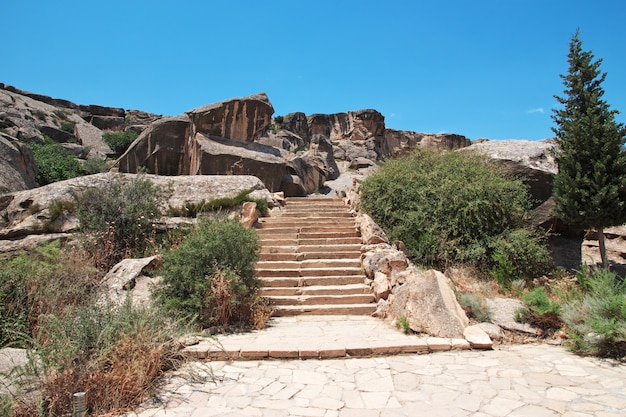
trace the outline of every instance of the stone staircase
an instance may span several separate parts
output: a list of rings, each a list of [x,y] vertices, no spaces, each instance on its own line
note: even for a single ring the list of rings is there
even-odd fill
[[[372,314],[376,308],[375,300],[370,288],[365,282],[365,277],[361,267],[361,239],[350,211],[340,199],[318,198],[287,198],[285,206],[279,214],[260,219],[257,226],[261,247],[255,273],[263,284],[262,295],[269,298],[274,311],[274,316],[315,315],[336,315],[340,314],[357,315]]]

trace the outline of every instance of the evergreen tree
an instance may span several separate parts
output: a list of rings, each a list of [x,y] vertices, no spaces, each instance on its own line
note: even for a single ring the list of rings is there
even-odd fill
[[[578,30],[570,41],[568,58],[569,70],[567,75],[561,75],[565,88],[563,97],[554,96],[564,108],[554,111],[552,118],[557,125],[553,129],[558,147],[554,154],[560,170],[554,180],[554,195],[556,202],[555,215],[565,222],[583,229],[593,229],[597,230],[603,266],[608,267],[604,237],[604,227],[626,224],[626,154],[623,149],[626,138],[626,130],[622,124],[615,121],[616,110],[611,110],[609,105],[602,98],[604,91],[601,86],[607,75],[600,71],[601,58],[594,62],[594,56],[591,51],[583,51]]]

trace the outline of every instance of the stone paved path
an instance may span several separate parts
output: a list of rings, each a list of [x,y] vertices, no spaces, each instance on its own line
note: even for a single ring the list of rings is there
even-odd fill
[[[514,345],[486,351],[468,350],[453,350],[422,354],[385,355],[362,358],[224,361],[192,361],[173,375],[146,406],[127,417],[178,416],[342,416],[375,417],[392,416],[529,416],[533,417],[552,416],[580,417],[589,416],[626,416],[626,365],[593,358],[583,358],[570,354],[561,347],[546,345]],[[373,337],[383,339],[392,334],[388,328],[378,326]],[[321,326],[317,334],[308,340],[323,340],[324,332]],[[354,338],[354,333],[346,333],[346,339]],[[281,326],[274,326],[275,331],[280,333]]]

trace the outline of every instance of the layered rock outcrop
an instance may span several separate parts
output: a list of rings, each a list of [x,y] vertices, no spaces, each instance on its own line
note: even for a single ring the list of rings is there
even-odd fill
[[[507,140],[505,141],[484,141],[472,145],[465,150],[483,153],[499,163],[505,171],[515,177],[521,178],[528,187],[536,207],[542,204],[551,197],[552,193],[553,176],[557,173],[558,167],[551,153],[555,145],[554,141],[550,140],[537,141],[521,140]]]

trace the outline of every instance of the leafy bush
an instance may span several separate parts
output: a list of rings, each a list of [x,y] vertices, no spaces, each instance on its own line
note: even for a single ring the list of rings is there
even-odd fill
[[[88,175],[106,172],[110,169],[109,163],[105,160],[92,159],[88,159],[82,162],[81,168],[84,175]]]
[[[138,137],[138,133],[133,130],[128,130],[123,132],[106,132],[101,136],[105,142],[117,155],[122,155],[128,148],[133,141]]]
[[[125,258],[131,256],[142,255],[154,242],[155,231],[154,222],[159,216],[159,205],[165,197],[165,191],[140,175],[128,181],[124,181],[122,177],[116,178],[101,188],[90,188],[77,197],[77,216],[80,222],[81,229],[87,233],[86,248],[93,256],[98,267],[109,268]]]
[[[60,129],[63,131],[73,134],[74,132],[74,128],[76,124],[76,122],[70,121],[65,121],[60,124]]]
[[[411,258],[418,263],[440,266],[460,262],[478,265],[491,263],[492,241],[506,231],[523,228],[527,223],[530,206],[529,194],[522,182],[505,176],[486,157],[468,152],[455,152],[439,153],[427,150],[420,150],[405,158],[387,161],[378,172],[366,179],[362,185],[362,208],[371,215],[376,222],[388,232],[392,240],[400,240],[404,242]]]
[[[55,182],[64,180],[82,175],[82,168],[76,157],[59,144],[46,137],[44,144],[30,144],[33,154],[37,170],[36,181],[39,186],[46,185]]]
[[[570,348],[575,352],[581,354],[588,354],[622,359],[626,357],[626,282],[618,277],[613,273],[604,269],[593,269],[585,267],[577,275],[578,281],[584,290],[567,302],[563,307],[562,317],[566,325],[566,329],[571,341]]]
[[[549,272],[552,266],[552,259],[544,238],[537,233],[528,229],[517,229],[508,231],[497,237],[491,245],[492,255],[492,259],[495,264],[492,274],[500,285],[506,288],[510,287],[512,282],[521,279],[535,278]]]
[[[557,329],[562,326],[562,322],[560,318],[561,307],[559,302],[550,300],[544,287],[537,287],[528,293],[522,296],[522,300],[529,308],[529,310],[525,317],[523,317],[524,321],[529,323],[544,330]]]
[[[163,277],[163,285],[156,296],[166,309],[178,317],[195,317],[198,324],[204,328],[219,326],[226,328],[232,325],[261,328],[268,316],[267,305],[258,297],[259,282],[254,275],[254,265],[257,258],[258,237],[255,231],[246,229],[236,220],[203,218],[196,229],[187,236],[177,248],[163,255],[163,267],[160,272]]]

